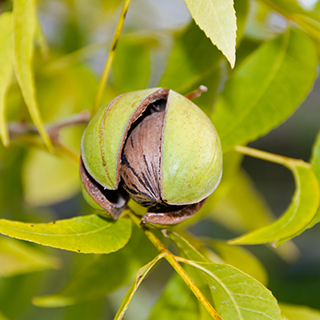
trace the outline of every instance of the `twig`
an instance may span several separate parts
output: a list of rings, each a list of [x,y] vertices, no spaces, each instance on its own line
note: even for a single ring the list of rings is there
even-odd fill
[[[131,0],[124,0],[124,2],[120,15],[117,25],[115,33],[112,41],[111,48],[108,55],[104,68],[99,84],[98,89],[94,103],[92,111],[93,116],[96,112],[98,108],[103,92],[106,83],[108,78],[111,67],[115,52],[118,40],[120,36],[125,19],[126,14]]]
[[[200,85],[199,88],[185,95],[186,98],[190,100],[194,99],[201,96],[202,93],[207,91],[208,90],[207,87],[203,86],[204,85]]]
[[[294,166],[302,166],[308,168],[312,167],[311,166],[310,164],[304,161],[299,159],[295,159],[282,156],[267,152],[248,147],[239,145],[234,147],[234,150],[240,153],[253,157],[264,160],[283,165],[290,169]]]
[[[208,312],[213,319],[218,320],[222,320],[221,318],[201,292],[178,262],[176,258],[162,243],[147,227],[141,224],[141,220],[130,210],[128,210],[128,214],[131,219],[138,227],[142,229],[142,230],[148,238],[158,250],[161,253],[165,253],[164,257],[179,275],[184,281],[197,298]]]
[[[78,114],[73,115],[69,117],[63,119],[55,123],[49,124],[45,126],[51,140],[55,141],[58,133],[61,128],[71,126],[85,124],[89,122],[90,117],[90,113],[86,110]],[[21,136],[32,134],[39,135],[37,128],[33,125],[27,123],[21,122],[11,122],[8,126],[11,139],[17,138]]]

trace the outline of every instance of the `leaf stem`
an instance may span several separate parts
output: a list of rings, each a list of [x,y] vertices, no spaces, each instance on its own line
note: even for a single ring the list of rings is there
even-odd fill
[[[112,41],[111,48],[108,55],[104,68],[98,87],[98,89],[94,103],[92,111],[93,116],[96,112],[98,108],[103,92],[106,83],[109,75],[117,44],[118,40],[119,40],[122,29],[128,9],[131,0],[124,0],[123,6],[120,15],[117,25],[115,33]]]
[[[218,320],[222,320],[221,318],[201,292],[178,262],[176,256],[171,253],[162,243],[155,235],[154,233],[150,231],[147,227],[141,224],[141,221],[130,209],[128,213],[132,221],[144,232],[147,237],[152,243],[159,251],[161,253],[165,253],[164,257],[168,262],[184,281],[196,297],[201,303],[208,312],[212,318]]]
[[[234,150],[245,155],[246,155],[260,159],[279,164],[285,166],[291,170],[292,170],[293,167],[299,166],[309,168],[311,168],[311,165],[303,160],[290,158],[263,151],[252,148],[245,146],[241,146],[239,145],[234,147]]]

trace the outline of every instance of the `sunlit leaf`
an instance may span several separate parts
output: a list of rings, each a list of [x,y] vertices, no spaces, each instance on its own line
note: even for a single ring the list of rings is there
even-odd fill
[[[311,162],[312,169],[318,181],[319,185],[320,185],[320,132],[317,137],[316,141],[313,147]],[[313,227],[312,226],[320,221],[320,205],[319,205],[317,213],[311,222],[309,227]]]
[[[0,56],[0,133],[1,139],[4,145],[7,146],[9,145],[9,134],[6,122],[5,99],[6,93],[11,82],[12,72],[13,67],[12,62],[12,39],[11,41],[12,32],[11,13],[4,13],[0,15],[0,49],[1,47]]]
[[[77,165],[65,159],[60,158],[43,151],[34,149],[30,151],[25,161],[23,171],[23,183],[25,200],[30,204],[34,206],[38,206],[51,204],[65,200],[72,197],[80,190],[79,177],[79,173]]]
[[[195,21],[211,40],[222,52],[230,62],[231,67],[234,67],[235,61],[236,29],[237,29],[235,11],[233,7],[233,0],[227,0],[223,1],[215,0],[185,0],[188,8],[192,16]]]
[[[74,304],[88,300],[97,299],[104,296],[129,283],[135,275],[139,267],[152,259],[157,252],[153,246],[145,236],[138,230],[139,234],[134,234],[128,244],[122,249],[114,253],[107,255],[102,255],[98,256],[90,263],[76,272],[64,288],[56,293],[52,294],[33,298],[33,303],[38,306],[51,308],[65,306]]]
[[[250,177],[242,170],[234,175],[232,181],[232,185],[227,192],[217,203],[212,209],[211,213],[208,217],[228,228],[236,232],[243,232],[264,226],[272,221],[273,215],[265,200],[255,187]]]
[[[135,293],[142,282],[157,262],[164,256],[160,254],[155,258],[147,264],[139,269],[136,276],[135,282],[131,285],[122,301],[121,305],[115,317],[114,316],[114,320],[122,320],[128,307]]]
[[[275,299],[272,295],[270,291],[257,281],[233,267],[228,265],[189,261],[188,264],[193,266],[204,272],[208,277],[215,305],[217,311],[224,320],[265,320],[270,319],[277,320],[281,320],[280,310]]]
[[[308,227],[316,212],[319,202],[319,184],[312,170],[307,167],[298,165],[291,167],[294,177],[296,186],[296,190],[291,203],[289,207],[286,211],[280,218],[268,225],[239,237],[229,241],[231,244],[254,244],[272,242],[276,242],[278,245],[287,240],[303,232]]]
[[[320,320],[320,310],[316,310],[306,306],[302,306],[286,304],[281,303],[280,306],[282,313],[284,316],[286,320],[302,320],[300,319],[307,320]]]
[[[122,248],[129,241],[131,234],[131,221],[125,218],[114,221],[108,220],[96,215],[88,215],[64,220],[60,220],[49,223],[33,224],[7,220],[3,219],[0,220],[0,233],[23,240],[29,241],[48,246],[63,249],[70,251],[85,253],[108,253],[116,251]]]
[[[210,244],[218,253],[225,263],[229,264],[239,269],[259,281],[263,284],[266,284],[268,280],[268,276],[266,271],[264,267],[260,261],[252,254],[247,250],[243,248],[229,245],[225,243],[217,241],[211,241]]]
[[[0,237],[0,277],[5,277],[14,276],[18,274],[22,274],[27,273],[49,269],[58,267],[58,261],[54,258],[20,241],[8,238]]]
[[[193,320],[197,319],[201,320],[199,306],[198,302],[194,295],[181,278],[176,274],[175,274],[166,285],[165,289],[158,300],[153,307],[149,316],[147,320],[170,320],[174,319]]]
[[[306,96],[312,86],[316,75],[317,57],[315,48],[311,40],[305,35],[299,31],[292,29],[274,40],[267,42],[259,48],[242,63],[227,83],[218,100],[212,119],[219,133],[224,151],[228,151],[238,144],[244,144],[257,138],[277,126],[292,114]]]
[[[36,14],[36,0],[18,0],[14,1],[13,10],[13,58],[15,73],[31,117],[34,123],[48,148],[51,149],[51,142],[47,133],[44,128],[38,108],[33,70],[32,65],[32,61],[34,45],[34,41],[36,33],[38,20]]]

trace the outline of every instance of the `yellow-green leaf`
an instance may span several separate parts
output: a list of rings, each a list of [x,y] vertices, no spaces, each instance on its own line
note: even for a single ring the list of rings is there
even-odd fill
[[[38,105],[36,97],[36,90],[32,62],[34,47],[34,42],[36,34],[38,22],[36,14],[36,0],[15,0],[13,6],[13,62],[16,76],[31,117],[46,145],[49,149],[53,148],[49,137],[45,129],[38,109]]]
[[[87,216],[81,216],[70,219],[56,221],[49,223],[26,223],[15,221],[0,219],[0,233],[19,239],[33,242],[47,246],[63,249],[70,251],[85,253],[108,253],[116,251],[122,248],[127,243],[131,236],[131,221],[125,218],[115,221],[104,218],[97,215],[89,215]]]
[[[1,47],[0,54],[0,133],[1,139],[4,145],[7,146],[9,145],[9,134],[6,122],[5,103],[5,96],[8,88],[11,82],[12,72],[13,67],[12,62],[12,18],[11,13],[7,12],[0,15],[0,49]]]
[[[0,277],[5,277],[14,276],[20,274],[29,273],[43,270],[48,269],[57,268],[59,264],[58,260],[42,252],[37,249],[33,248],[29,245],[17,240],[1,237],[0,240]]]
[[[59,158],[41,150],[34,149],[30,151],[25,161],[22,174],[24,191],[24,195],[26,202],[34,206],[38,206],[47,205],[62,201],[72,197],[80,190],[78,166],[65,159]]]
[[[224,153],[237,145],[243,145],[265,134],[288,118],[305,98],[312,86],[317,73],[317,66],[318,62],[316,50],[314,44],[310,38],[300,31],[293,29],[273,40],[265,43],[244,60],[226,84],[224,89],[218,99],[212,119],[220,136]]]
[[[272,295],[270,291],[257,281],[234,267],[227,265],[202,262],[197,262],[188,260],[190,261],[184,261],[202,271],[207,275],[215,304],[216,309],[220,316],[225,320],[282,320],[276,299]]]
[[[306,306],[302,306],[286,304],[281,303],[280,306],[282,313],[284,316],[286,320],[320,320],[320,310],[316,310]]]
[[[311,162],[312,169],[317,179],[320,186],[320,131],[314,144],[312,153]],[[313,227],[312,226],[320,221],[320,203],[318,209],[317,213],[311,222],[309,227]]]
[[[256,244],[274,242],[279,245],[285,241],[288,240],[301,233],[307,228],[315,215],[319,204],[319,184],[312,170],[305,166],[293,165],[289,168],[292,170],[295,179],[296,189],[291,203],[289,207],[286,211],[280,218],[268,225],[248,233],[244,235],[229,241],[231,244]]]
[[[131,285],[122,301],[121,305],[115,317],[114,316],[114,320],[122,320],[128,307],[136,291],[144,279],[158,261],[162,258],[163,258],[163,254],[160,254],[155,258],[147,264],[139,269],[137,273],[135,281]]]
[[[235,11],[233,5],[233,0],[226,0],[222,1],[218,0],[185,0],[188,8],[192,16],[195,21],[211,40],[222,52],[226,57],[230,63],[230,64],[233,69],[235,62],[236,31],[237,29]]]

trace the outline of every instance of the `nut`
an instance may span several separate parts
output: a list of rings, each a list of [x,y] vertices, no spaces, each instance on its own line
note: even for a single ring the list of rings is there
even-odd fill
[[[220,141],[217,132],[209,119],[198,107],[185,97],[171,90],[154,88],[124,94],[117,97],[108,104],[100,109],[90,122],[82,138],[80,172],[83,188],[83,193],[87,201],[96,209],[106,213],[116,219],[125,208],[129,197],[144,206],[149,208],[147,213],[142,217],[142,222],[161,227],[178,223],[191,216],[198,211],[207,198],[215,189],[219,183],[222,171],[222,153]]]

